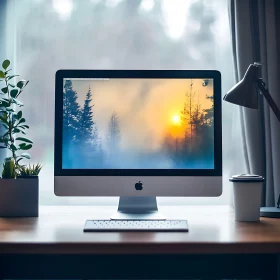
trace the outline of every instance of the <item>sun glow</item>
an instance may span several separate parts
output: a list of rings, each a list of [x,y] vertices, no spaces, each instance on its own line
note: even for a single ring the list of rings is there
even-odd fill
[[[175,124],[179,124],[180,120],[180,117],[178,115],[174,115],[173,118],[173,123]]]
[[[68,19],[71,15],[73,10],[73,1],[71,0],[53,0],[53,7],[55,11],[59,14],[60,18],[64,20]]]

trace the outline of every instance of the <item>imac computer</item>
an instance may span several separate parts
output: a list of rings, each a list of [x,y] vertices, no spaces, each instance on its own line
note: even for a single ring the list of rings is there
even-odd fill
[[[222,190],[221,74],[217,71],[207,70],[59,70],[56,74],[55,115],[55,195],[60,196],[120,196],[118,209],[111,219],[119,220],[136,219],[148,219],[157,220],[166,219],[158,212],[156,196],[185,197],[210,197],[221,196]]]

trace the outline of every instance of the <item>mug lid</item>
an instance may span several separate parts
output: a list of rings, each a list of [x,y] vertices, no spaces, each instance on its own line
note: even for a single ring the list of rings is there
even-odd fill
[[[229,181],[234,182],[262,182],[264,181],[264,177],[260,176],[261,175],[249,174],[240,174],[238,175],[233,175],[229,180]]]

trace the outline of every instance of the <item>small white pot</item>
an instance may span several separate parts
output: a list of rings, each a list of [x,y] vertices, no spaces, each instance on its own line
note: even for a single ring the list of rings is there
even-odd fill
[[[233,193],[234,203],[235,221],[241,221],[248,222],[259,221],[260,217],[260,211],[262,195],[263,183],[264,179],[262,176],[254,175],[249,175],[251,174],[246,175],[242,174],[243,175],[238,175],[230,177],[230,181],[233,182]]]
[[[29,176],[29,177],[13,179],[0,179],[0,217],[38,217],[39,201],[39,181],[38,176]]]

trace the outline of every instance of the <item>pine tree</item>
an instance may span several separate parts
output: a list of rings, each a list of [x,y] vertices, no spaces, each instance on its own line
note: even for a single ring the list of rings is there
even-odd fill
[[[195,92],[193,90],[193,82],[191,79],[190,85],[190,89],[185,94],[186,99],[184,104],[183,111],[181,111],[181,119],[182,123],[185,127],[184,144],[184,149],[187,150],[187,148],[192,146],[193,130],[193,126],[192,122],[193,116],[194,106],[194,102],[193,100],[195,96]]]
[[[85,98],[83,108],[81,112],[80,124],[80,128],[79,139],[81,143],[79,151],[83,159],[82,165],[84,168],[95,167],[99,167],[103,160],[104,155],[98,135],[98,130],[94,121],[93,109],[91,88],[90,86]]]
[[[73,149],[73,145],[77,144],[80,127],[80,107],[77,101],[78,95],[73,89],[72,80],[66,80],[64,85],[63,102],[63,164],[68,167],[72,167],[71,149]]]
[[[97,140],[97,129],[93,120],[93,114],[92,109],[94,105],[91,105],[92,97],[91,89],[90,86],[86,96],[81,114],[80,123],[81,128],[80,129],[80,134],[81,140],[83,143],[87,143],[96,144]]]
[[[75,140],[77,137],[77,133],[80,127],[79,123],[80,113],[80,107],[77,101],[78,95],[77,97],[77,93],[73,90],[72,81],[70,80],[66,80],[64,87],[63,106],[63,133],[65,138],[69,141]]]
[[[205,118],[208,124],[211,126],[213,125],[214,111],[214,97],[213,95],[211,96],[206,96],[207,99],[211,100],[212,104],[210,108],[204,110],[205,114]]]
[[[108,128],[108,140],[109,154],[109,158],[113,156],[118,150],[119,149],[120,137],[120,128],[118,116],[116,112],[113,112],[110,118]]]
[[[196,136],[197,137],[199,133],[201,128],[204,124],[204,115],[200,105],[199,100],[196,105],[192,115],[191,122],[190,122],[193,128],[194,136]]]
[[[200,132],[202,141],[200,145],[200,151],[202,156],[207,157],[212,157],[214,152],[214,105],[213,100],[214,102],[214,96],[212,95],[206,95],[206,98],[210,100],[212,103],[211,107],[203,110],[203,125],[201,126],[201,130]]]

